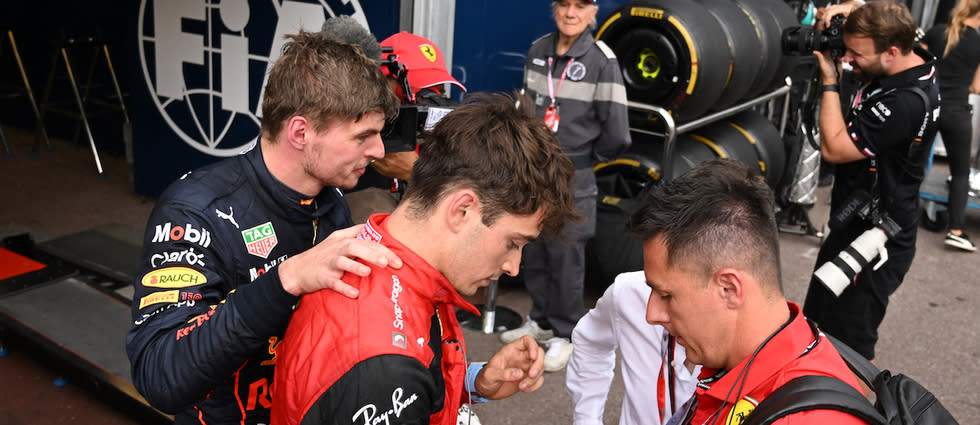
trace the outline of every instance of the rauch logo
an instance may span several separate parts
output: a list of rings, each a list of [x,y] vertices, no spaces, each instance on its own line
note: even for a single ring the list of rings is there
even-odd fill
[[[181,288],[206,284],[207,280],[203,274],[193,269],[185,267],[169,267],[155,270],[145,274],[141,280],[142,285],[147,287],[168,288]]]

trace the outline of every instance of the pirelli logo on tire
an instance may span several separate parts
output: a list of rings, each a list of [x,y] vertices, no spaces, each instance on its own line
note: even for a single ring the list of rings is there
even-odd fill
[[[146,287],[163,288],[183,288],[205,284],[207,280],[203,274],[189,267],[168,267],[157,269],[145,274],[141,280],[142,285]]]
[[[658,9],[645,7],[634,7],[630,9],[630,15],[653,19],[663,19],[664,12],[662,9]]]

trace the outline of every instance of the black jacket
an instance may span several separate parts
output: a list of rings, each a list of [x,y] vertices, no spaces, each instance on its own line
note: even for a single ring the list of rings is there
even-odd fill
[[[311,200],[281,184],[266,168],[259,145],[250,151],[184,175],[161,195],[150,217],[145,234],[141,270],[134,281],[133,326],[125,339],[135,386],[153,406],[165,412],[177,414],[176,423],[268,423],[276,349],[298,298],[284,291],[275,266],[290,256],[308,249],[334,231],[352,225],[349,210],[340,191],[329,187]]]

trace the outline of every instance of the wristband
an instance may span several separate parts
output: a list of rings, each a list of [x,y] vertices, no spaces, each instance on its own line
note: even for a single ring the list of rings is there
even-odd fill
[[[830,91],[839,93],[841,87],[837,84],[824,84],[826,85],[822,85],[821,90],[823,92]]]
[[[467,366],[465,384],[465,389],[470,395],[471,402],[475,404],[489,402],[490,400],[477,394],[475,387],[475,380],[480,370],[487,364],[483,362],[481,363],[471,363]]]

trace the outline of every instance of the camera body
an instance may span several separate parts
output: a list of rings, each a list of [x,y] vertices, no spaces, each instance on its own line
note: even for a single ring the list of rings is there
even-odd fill
[[[403,99],[397,119],[386,123],[381,134],[386,152],[403,152],[416,150],[420,134],[431,129],[439,119],[457,107],[457,103],[428,88],[413,92],[409,80],[409,70],[399,62],[391,47],[382,46],[382,52],[384,59],[380,62],[380,66],[385,69],[387,74],[396,81],[403,94]]]
[[[885,245],[888,239],[892,238],[901,230],[900,226],[884,213],[879,211],[877,200],[865,191],[857,191],[832,215],[828,224],[832,231],[838,231],[857,219],[868,221],[874,226],[860,235],[834,258],[820,266],[814,273],[814,277],[837,297],[854,281],[859,272],[866,268],[877,257],[881,259],[871,269],[876,270],[887,261],[888,257]]]
[[[842,57],[846,50],[843,39],[844,30],[843,26],[845,18],[841,13],[832,17],[830,26],[822,31],[811,28],[795,27],[784,29],[781,38],[782,52],[787,55],[807,55],[814,51],[827,52],[832,58],[837,59]]]

